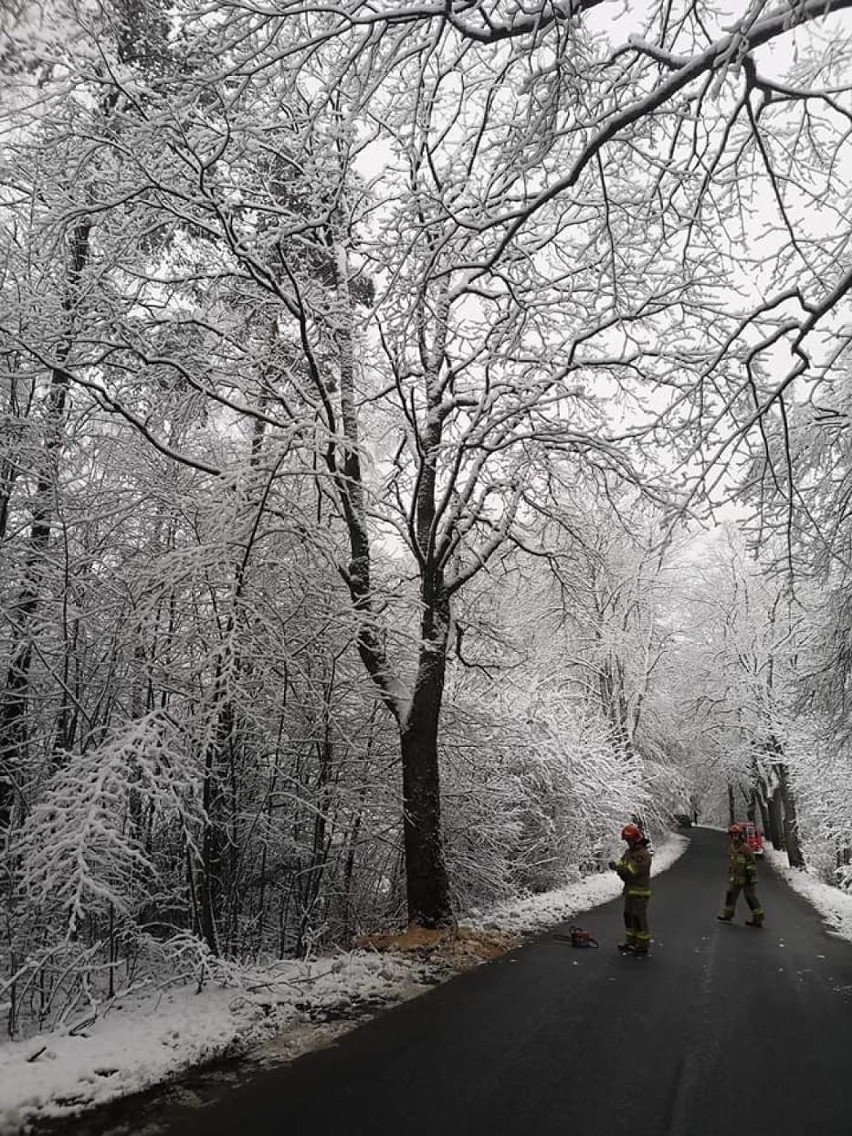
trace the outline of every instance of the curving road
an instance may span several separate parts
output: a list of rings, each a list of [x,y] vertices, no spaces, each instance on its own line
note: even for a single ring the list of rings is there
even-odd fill
[[[763,931],[746,928],[744,900],[732,926],[714,920],[725,884],[725,834],[692,829],[690,850],[667,872],[655,878],[650,910],[654,952],[647,960],[620,956],[613,947],[620,935],[620,903],[608,904],[576,919],[602,943],[599,950],[576,950],[548,935],[386,1013],[325,1049],[263,1075],[194,1115],[187,1113],[170,1131],[178,1136],[315,1136],[399,1134],[407,1136],[715,1136],[732,1131],[748,1136],[847,1136],[852,1133],[852,945],[828,934],[818,915],[767,867],[760,871],[759,894],[768,918]]]

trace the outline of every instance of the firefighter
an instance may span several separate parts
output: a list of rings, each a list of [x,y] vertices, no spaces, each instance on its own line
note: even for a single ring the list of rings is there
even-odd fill
[[[621,837],[629,846],[619,861],[610,861],[609,868],[617,872],[623,883],[625,939],[617,948],[623,953],[641,956],[648,955],[651,941],[647,911],[651,891],[650,884],[651,854],[648,848],[649,842],[637,825],[629,824],[622,829]]]
[[[729,842],[729,855],[728,888],[726,893],[723,911],[717,917],[718,921],[729,922],[733,920],[736,904],[742,890],[751,913],[751,918],[746,921],[746,925],[756,928],[763,927],[764,915],[756,892],[757,874],[755,854],[745,841],[743,827],[738,824],[733,824],[728,828]]]

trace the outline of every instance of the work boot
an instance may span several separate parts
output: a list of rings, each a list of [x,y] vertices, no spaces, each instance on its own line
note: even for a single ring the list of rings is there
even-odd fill
[[[718,914],[716,917],[718,921],[725,922],[732,922],[732,916],[722,914]]]
[[[634,944],[627,942],[617,943],[617,949],[622,953],[633,953],[635,949]]]
[[[745,925],[759,929],[763,927],[763,919],[750,919],[745,921]]]

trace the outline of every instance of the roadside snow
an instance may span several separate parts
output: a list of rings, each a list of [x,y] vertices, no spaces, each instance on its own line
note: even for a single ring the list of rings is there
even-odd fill
[[[844,939],[852,941],[852,896],[834,887],[819,880],[806,870],[793,869],[789,867],[786,854],[767,846],[764,851],[764,857],[778,874],[782,876],[792,889],[809,901],[814,908],[819,911],[834,933]]]
[[[612,871],[583,879],[576,883],[555,891],[523,898],[502,904],[484,915],[476,914],[466,919],[466,925],[507,931],[526,932],[534,931],[566,921],[579,911],[609,902],[622,893],[623,883]],[[653,851],[652,876],[666,870],[684,853],[689,843],[688,838],[673,833],[664,845]]]
[[[77,1033],[46,1034],[0,1045],[0,1136],[18,1136],[32,1121],[65,1117],[176,1078],[192,1067],[217,1057],[240,1054],[289,1030],[321,1036],[323,1019],[360,1007],[395,1003],[426,989],[448,973],[415,957],[358,950],[316,959],[279,962],[266,968],[225,969],[198,993],[194,985],[174,986],[117,1001],[108,1013]],[[520,898],[465,920],[468,927],[520,934],[539,931],[572,918],[576,913],[612,900],[621,892],[621,882],[611,873],[587,877],[550,893]],[[803,871],[788,868],[785,856],[767,847],[765,857],[772,867],[820,912],[836,934],[852,942],[852,898]],[[653,874],[666,870],[687,849],[688,838],[675,834],[655,852]]]
[[[107,1014],[76,1032],[52,1033],[0,1044],[0,1136],[19,1134],[30,1121],[64,1117],[169,1080],[200,1063],[231,1054],[236,1055],[306,1020],[314,1022],[353,1005],[395,1003],[423,990],[446,975],[419,958],[357,950],[330,957],[279,962],[264,969],[231,967],[198,992],[195,985],[174,986],[117,1001]],[[591,876],[549,893],[521,898],[465,921],[466,926],[520,933],[537,931],[570,919],[575,913],[608,902],[620,893],[622,884],[613,873]],[[689,839],[675,835],[654,853],[654,875],[668,868],[686,849]]]
[[[109,1013],[78,1033],[50,1033],[0,1045],[0,1135],[19,1134],[26,1121],[69,1116],[81,1110],[146,1089],[211,1059],[239,1053],[304,1019],[308,1012],[313,1020],[352,1001],[395,1001],[406,995],[418,977],[416,964],[393,956],[354,951],[337,957],[279,962],[262,970],[232,970],[198,992],[196,985],[176,986],[146,996],[136,995],[112,1005]]]

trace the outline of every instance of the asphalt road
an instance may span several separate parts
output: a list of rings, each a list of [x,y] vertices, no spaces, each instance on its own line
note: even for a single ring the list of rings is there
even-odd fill
[[[600,949],[576,950],[549,935],[386,1013],[324,1050],[262,1075],[171,1130],[177,1136],[363,1136],[397,1132],[402,1136],[647,1136],[848,1136],[852,1131],[852,945],[828,934],[819,916],[767,867],[761,868],[758,891],[768,919],[762,931],[743,926],[748,913],[742,897],[734,925],[715,920],[726,884],[724,833],[692,829],[690,850],[668,871],[654,878],[650,914],[653,948],[649,959],[622,957],[614,948],[620,936],[620,903],[607,904],[575,919],[599,938]]]

